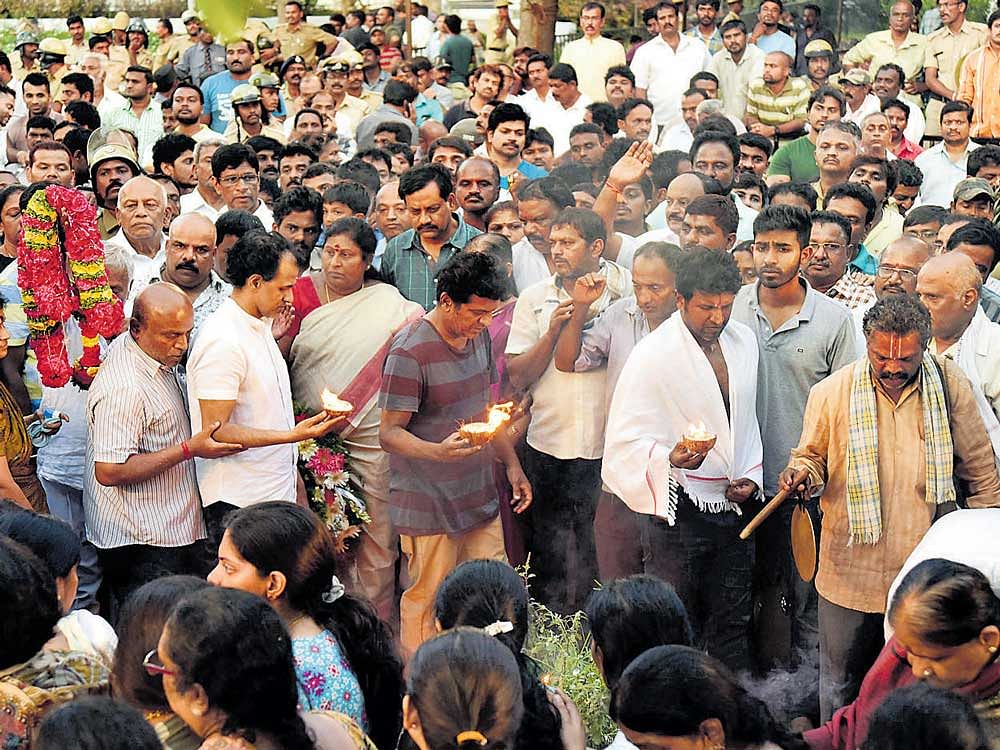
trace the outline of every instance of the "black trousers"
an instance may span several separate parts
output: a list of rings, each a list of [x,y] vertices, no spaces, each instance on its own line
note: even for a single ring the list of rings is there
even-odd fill
[[[877,658],[884,644],[884,613],[865,613],[845,608],[828,601],[821,596],[819,600],[818,612],[820,652],[820,718],[823,723],[829,721],[834,711],[854,701],[857,697],[863,679]]]
[[[746,519],[733,513],[709,514],[699,511],[681,490],[674,526],[669,526],[665,519],[647,515],[642,537],[645,573],[660,577],[674,587],[685,606],[698,644],[735,671],[747,670],[750,666],[749,649],[750,622],[752,606],[751,585],[754,551],[753,541],[741,541],[738,535]]]
[[[109,622],[115,626],[122,607],[129,595],[146,583],[170,575],[192,575],[202,578],[207,576],[211,568],[207,563],[208,557],[206,540],[200,540],[191,544],[175,547],[161,547],[146,545],[134,545],[105,549],[98,548],[98,557],[103,571],[102,592],[108,605]]]
[[[529,554],[530,589],[533,597],[557,613],[568,614],[582,609],[599,576],[594,531],[594,521],[601,488],[601,459],[557,459],[525,445],[523,468],[533,489],[533,503],[527,512],[526,547]]]

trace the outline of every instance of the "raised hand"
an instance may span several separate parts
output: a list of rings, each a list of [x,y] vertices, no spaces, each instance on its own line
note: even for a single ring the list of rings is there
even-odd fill
[[[629,185],[639,182],[651,165],[653,157],[653,144],[646,141],[632,143],[626,152],[612,167],[609,173],[607,182],[611,188],[619,192]]]
[[[589,273],[577,279],[573,287],[570,291],[571,297],[575,305],[588,307],[598,300],[601,296],[606,288],[607,282],[604,277],[594,273]]]

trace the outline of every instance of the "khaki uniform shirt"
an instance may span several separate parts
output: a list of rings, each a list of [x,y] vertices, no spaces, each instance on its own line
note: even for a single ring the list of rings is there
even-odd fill
[[[983,24],[965,20],[959,32],[955,35],[946,25],[926,36],[928,41],[924,65],[925,69],[936,68],[938,78],[942,84],[957,94],[962,65],[966,56],[986,43],[987,35],[987,27]],[[926,109],[926,135],[935,136],[940,135],[940,117],[944,102],[931,98]]]
[[[499,19],[495,14],[489,20],[485,37],[486,41],[484,53],[484,60],[486,64],[513,64],[513,51],[517,46],[517,39],[508,27],[502,36],[498,36]]]
[[[194,45],[194,41],[186,34],[182,35],[172,34],[164,41],[162,41],[153,58],[153,71],[168,63],[176,64],[178,62],[185,51]]]
[[[105,88],[117,91],[127,69],[131,63],[128,51],[123,46],[111,45],[109,52],[109,60],[106,70]]]
[[[896,404],[892,402],[877,383],[875,387],[878,439],[878,476],[881,493],[882,535],[877,545],[849,544],[850,534],[847,510],[847,455],[850,403],[854,363],[842,368],[813,387],[806,406],[801,439],[791,453],[791,468],[807,468],[814,486],[824,485],[819,502],[823,515],[816,586],[820,595],[836,605],[861,612],[884,613],[888,589],[908,556],[935,519],[936,506],[925,501],[925,452],[920,380],[906,387]],[[968,507],[994,507],[1000,505],[1000,486],[991,445],[977,407],[969,381],[954,362],[943,358],[940,362],[950,402],[950,425],[954,447],[954,475],[969,485]]]
[[[580,90],[595,102],[606,102],[605,76],[610,67],[626,65],[625,49],[620,42],[600,36],[593,39],[582,37],[564,45],[559,62],[572,65],[577,74]]]
[[[274,33],[275,38],[280,41],[282,54],[286,58],[295,55],[300,55],[305,59],[306,67],[315,68],[317,61],[317,45],[321,43],[334,48],[339,41],[336,37],[311,24],[303,22],[295,31],[290,30],[287,24],[278,25]]]

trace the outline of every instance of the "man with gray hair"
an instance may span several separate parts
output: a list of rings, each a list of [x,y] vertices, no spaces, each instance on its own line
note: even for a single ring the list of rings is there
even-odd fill
[[[148,279],[156,270],[165,246],[165,237],[163,233],[164,218],[167,202],[166,191],[160,183],[141,174],[128,180],[121,188],[117,196],[117,217],[121,229],[107,241],[106,245],[121,247],[132,252],[135,270],[134,278]]]
[[[820,204],[823,204],[827,191],[834,186],[848,181],[854,160],[859,153],[860,143],[860,132],[855,124],[835,119],[823,125],[816,140],[815,159],[820,175],[819,179],[811,185],[816,191]]]
[[[196,186],[192,192],[181,196],[181,213],[203,213],[207,215],[218,215],[225,210],[225,203],[214,182],[211,164],[213,155],[218,148],[224,146],[227,142],[220,138],[211,138],[196,142],[194,151]]]
[[[954,360],[924,354],[932,338],[931,316],[913,295],[893,295],[881,299],[864,317],[867,355],[840,369],[812,388],[806,406],[801,438],[779,480],[779,488],[807,497],[821,490],[822,527],[816,587],[819,595],[821,721],[828,721],[836,708],[853,702],[861,682],[883,646],[882,626],[889,587],[905,560],[938,515],[956,506],[956,484],[960,485],[968,507],[1000,507],[1000,481],[989,440],[970,385]],[[818,745],[829,740],[829,725],[815,731]]]
[[[1000,458],[1000,338],[1000,324],[989,321],[980,304],[982,279],[973,261],[964,253],[952,252],[930,258],[918,273],[916,290],[921,301],[930,312],[932,323],[932,338],[927,350],[931,353],[955,361],[971,382],[978,407],[992,444],[995,457]]]

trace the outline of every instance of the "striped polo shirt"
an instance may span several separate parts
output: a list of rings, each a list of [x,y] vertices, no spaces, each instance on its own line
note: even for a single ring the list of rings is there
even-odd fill
[[[776,126],[794,120],[806,121],[808,102],[812,93],[810,85],[805,78],[789,77],[779,93],[774,95],[761,78],[757,78],[751,81],[745,115],[756,117],[763,125]]]
[[[393,340],[384,368],[379,404],[382,409],[413,413],[406,430],[422,440],[438,443],[457,430],[460,423],[483,420],[489,403],[491,384],[498,381],[488,331],[484,331],[461,351],[455,350],[444,341],[431,323],[422,318],[400,331]],[[494,451],[488,446],[474,455],[455,462],[440,462],[409,458],[398,454],[390,454],[390,517],[400,534],[415,536],[465,533],[488,522],[498,515],[498,497],[493,478]]]

